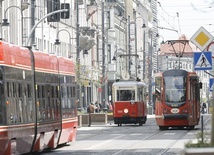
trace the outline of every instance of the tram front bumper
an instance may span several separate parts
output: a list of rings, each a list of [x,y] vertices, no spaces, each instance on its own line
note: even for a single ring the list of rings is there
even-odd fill
[[[163,117],[163,119],[186,119],[184,120],[188,119],[188,114],[164,114]]]
[[[143,123],[143,124],[147,121],[147,117],[146,116],[140,117],[129,117],[125,116],[127,117],[114,117],[114,123],[116,124],[120,123],[118,124],[122,123],[123,124],[136,123]]]

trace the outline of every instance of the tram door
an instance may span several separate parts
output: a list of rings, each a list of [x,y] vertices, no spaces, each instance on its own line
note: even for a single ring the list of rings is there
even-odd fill
[[[197,105],[198,107],[197,103],[197,99],[199,94],[196,93],[198,92],[197,89],[198,89],[197,84],[197,80],[193,78],[190,78],[190,101],[193,103],[190,103],[192,107],[191,108],[192,117],[193,121],[197,121],[197,107],[198,109]]]

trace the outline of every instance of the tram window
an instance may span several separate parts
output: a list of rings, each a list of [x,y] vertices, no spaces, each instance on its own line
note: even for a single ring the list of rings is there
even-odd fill
[[[56,94],[57,99],[59,97],[58,86],[55,86]]]
[[[52,97],[52,90],[50,85],[47,85],[47,97],[50,98]]]
[[[39,99],[39,95],[40,87],[41,86],[37,85],[37,96]]]
[[[27,90],[29,99],[31,96],[31,85],[29,84],[27,84]]]
[[[135,100],[135,94],[134,90],[118,90],[117,93],[117,100],[120,101],[126,101]]]
[[[72,97],[75,97],[75,93],[77,93],[75,91],[76,89],[74,85],[72,88]]]
[[[70,87],[67,87],[67,97],[70,97]]]
[[[18,83],[18,97],[22,97],[23,96],[23,92],[22,85],[21,83]]]
[[[43,85],[41,87],[42,91],[41,89],[42,93],[41,91],[42,95],[42,98],[45,98],[45,89]]]
[[[51,89],[51,98],[55,98],[55,89],[54,88],[56,87],[52,86]]]
[[[61,97],[62,99],[64,95],[63,94],[63,87],[61,85]]]
[[[138,91],[137,99],[138,101],[142,101],[143,99],[143,93],[142,88],[138,88],[138,89],[137,93]]]
[[[7,82],[7,96],[10,97],[10,84],[11,83]]]
[[[165,88],[166,88],[165,93],[166,102],[183,102],[185,100],[186,84],[186,78],[182,76],[178,76],[176,77],[172,76],[168,76],[164,78]]]
[[[73,86],[71,86],[70,89],[70,96],[71,98],[74,97],[73,94]]]
[[[13,81],[12,86],[12,97],[15,97],[16,95],[16,85]]]

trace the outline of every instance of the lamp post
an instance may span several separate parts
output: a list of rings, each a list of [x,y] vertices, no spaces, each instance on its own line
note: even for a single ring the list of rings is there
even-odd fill
[[[139,17],[134,18],[135,30],[135,54],[137,54],[137,20],[136,22],[137,18],[142,18],[143,19],[143,23],[142,27],[144,30],[146,27],[144,18],[141,17],[141,16],[137,16]],[[143,32],[143,64],[144,62],[143,67],[143,79],[145,79],[145,30]],[[136,70],[136,77],[137,75],[137,68]]]
[[[107,84],[105,79],[106,77],[105,61],[105,30],[104,15],[104,10],[105,12],[104,5],[104,0],[102,0],[102,9],[101,7],[102,13],[102,82],[106,83],[102,85],[102,105],[106,107],[106,97],[107,99],[106,90]]]
[[[9,9],[14,7],[15,8],[19,9],[21,14],[21,45],[23,45],[23,12],[21,11],[23,11],[20,7],[16,6],[11,6],[7,8],[4,13],[4,17],[3,21],[2,26],[9,26],[9,23],[7,17],[6,19],[6,14]]]
[[[152,32],[150,37],[151,37],[150,45],[149,50],[150,48],[149,52],[150,50],[149,55],[149,68],[148,66],[149,70],[148,72],[149,76],[148,79],[149,77],[149,93],[148,91],[149,99],[149,105],[152,105],[152,62],[153,64],[152,59],[153,51],[153,47],[152,43],[153,45],[152,40]]]
[[[145,24],[145,20],[142,18],[144,22],[142,28],[144,28],[143,35],[143,81],[145,81],[145,65],[146,59],[145,46],[146,41],[145,40],[146,37],[144,36],[146,35],[145,31],[146,25]]]
[[[72,40],[71,35],[69,31],[65,29],[62,29],[58,31],[56,37],[55,43],[53,44],[58,45],[60,45],[59,37],[59,33],[63,31],[66,31],[68,33],[69,37],[69,45],[70,47],[69,48],[71,52],[71,38]]]
[[[79,0],[77,0],[76,3],[76,67],[77,65],[76,70],[76,80],[77,78],[76,82],[77,80],[76,90],[76,100],[77,104],[79,102],[78,106],[81,107],[82,107],[82,103],[83,104],[81,100],[81,88],[80,81],[77,81],[80,80],[80,49],[79,34],[80,36],[79,29]]]
[[[158,57],[156,57],[157,61],[156,66],[157,64],[157,72],[159,72],[159,59],[158,55],[160,51],[160,48],[158,48],[157,52],[156,50],[157,54],[156,56]],[[158,38],[158,40],[161,36],[162,40],[160,44],[164,44],[165,42],[164,43],[164,38],[161,34],[160,36],[158,32],[156,35],[156,38]]]

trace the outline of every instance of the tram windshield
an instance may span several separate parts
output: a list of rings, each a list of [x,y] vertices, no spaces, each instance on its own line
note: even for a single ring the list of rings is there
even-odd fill
[[[164,76],[165,92],[165,101],[168,102],[184,102],[186,98],[185,94],[186,90],[186,78],[182,76],[166,76],[165,78]]]
[[[117,90],[117,101],[126,101],[135,100],[135,90],[134,89],[132,90]]]

